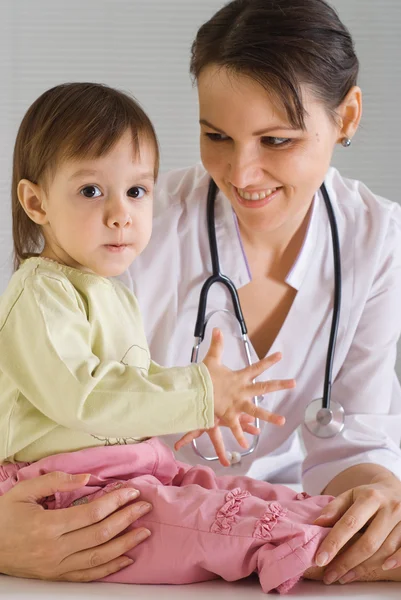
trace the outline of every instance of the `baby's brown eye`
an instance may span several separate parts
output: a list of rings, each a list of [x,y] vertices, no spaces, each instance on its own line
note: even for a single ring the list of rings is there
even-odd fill
[[[138,186],[134,186],[128,190],[127,195],[132,198],[141,198],[145,195],[146,191],[144,188]]]
[[[97,186],[89,185],[91,186],[85,186],[80,192],[84,197],[89,198],[93,198],[97,197],[102,194]]]

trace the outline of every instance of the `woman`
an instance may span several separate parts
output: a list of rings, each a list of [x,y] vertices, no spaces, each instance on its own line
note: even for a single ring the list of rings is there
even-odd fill
[[[153,356],[163,365],[188,363],[200,289],[211,269],[206,223],[206,196],[211,176],[218,186],[215,222],[222,271],[233,280],[238,290],[252,345],[252,360],[273,350],[282,350],[284,358],[272,376],[280,378],[290,375],[297,379],[297,390],[264,400],[265,406],[287,417],[285,428],[264,427],[256,451],[236,468],[252,476],[277,481],[296,480],[301,454],[294,432],[303,423],[306,404],[322,395],[325,361],[333,307],[334,270],[328,217],[319,187],[325,182],[338,225],[342,260],[342,305],[333,372],[332,399],[345,407],[345,429],[334,438],[318,439],[303,426],[306,456],[302,466],[305,491],[337,495],[319,519],[319,524],[335,525],[317,553],[317,564],[326,566],[324,582],[346,582],[362,578],[388,579],[400,577],[393,568],[401,565],[401,465],[400,438],[401,392],[394,373],[396,346],[401,327],[398,307],[401,290],[401,211],[398,206],[376,196],[360,183],[346,180],[329,167],[335,144],[349,146],[361,119],[361,92],[357,85],[358,64],[350,35],[331,8],[322,0],[233,0],[200,29],[193,47],[191,69],[199,90],[202,166],[172,173],[160,181],[153,242],[129,274],[143,311]],[[8,532],[10,573],[78,580],[94,578],[93,562],[98,576],[117,568],[125,537],[107,542],[123,529],[120,513],[92,526],[113,510],[111,504],[81,512],[74,522],[60,514],[56,525],[64,535],[63,554],[55,553],[45,573],[38,573],[34,560],[25,568],[17,534]],[[38,480],[36,489],[15,487],[13,497],[0,499],[0,514],[9,521],[17,514],[21,525],[31,509],[43,531],[49,531],[49,522],[36,506],[24,504],[23,499],[45,495],[49,488]],[[208,309],[232,307],[224,290],[216,289],[210,295]],[[226,361],[231,367],[243,362],[236,343],[226,338]],[[180,460],[198,462],[190,448],[179,453]],[[160,277],[149,279],[147,264],[160,270]],[[99,526],[107,543],[96,550],[91,550],[99,541]],[[359,531],[343,554],[337,553]],[[50,550],[52,537],[43,535]],[[199,447],[208,453],[200,438]],[[0,551],[0,570],[4,568]]]

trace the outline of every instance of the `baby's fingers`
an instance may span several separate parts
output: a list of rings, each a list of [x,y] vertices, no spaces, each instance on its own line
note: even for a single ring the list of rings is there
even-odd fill
[[[246,449],[248,448],[248,443],[244,435],[244,432],[242,427],[240,423],[239,417],[236,417],[230,424],[230,428],[235,438],[241,447],[242,447]]]
[[[242,428],[244,432],[253,435],[259,435],[260,433],[260,428],[254,426],[254,425],[246,423],[242,423]]]
[[[222,465],[226,467],[230,466],[230,462],[227,457],[227,454],[225,448],[223,437],[221,430],[219,426],[215,426],[215,427],[206,431],[214,447],[216,454],[219,459],[219,461]]]
[[[282,355],[279,351],[275,353],[266,357],[255,363],[249,366],[242,369],[242,372],[252,379],[254,379],[263,373],[263,372],[271,367],[282,359]]]
[[[285,380],[275,380],[256,382],[249,385],[246,389],[250,396],[261,396],[265,394],[288,389],[292,389],[296,387],[296,383],[295,379],[287,379]]]
[[[174,444],[174,448],[177,452],[179,450],[184,446],[190,444],[191,442],[199,437],[203,434],[205,430],[204,429],[200,429],[198,430],[192,431],[187,433],[183,436]]]
[[[257,406],[251,401],[245,401],[241,409],[244,412],[262,420],[273,424],[281,426],[285,424],[285,417],[281,415],[276,414]]]

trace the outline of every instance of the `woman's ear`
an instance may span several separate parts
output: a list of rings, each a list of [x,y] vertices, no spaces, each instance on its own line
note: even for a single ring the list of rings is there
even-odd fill
[[[338,141],[339,144],[344,138],[352,139],[356,132],[362,116],[362,94],[361,89],[357,86],[353,86],[348,93],[346,97],[338,108],[337,112],[340,118],[341,127],[340,134]]]
[[[43,189],[38,185],[33,183],[26,179],[22,179],[18,184],[17,189],[18,198],[21,205],[26,213],[32,221],[40,225],[47,225],[48,220],[45,208],[45,199]]]

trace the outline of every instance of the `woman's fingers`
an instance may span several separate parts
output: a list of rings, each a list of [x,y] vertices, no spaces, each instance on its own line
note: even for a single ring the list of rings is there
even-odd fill
[[[340,519],[353,504],[352,490],[348,490],[335,498],[324,508],[318,518],[314,522],[314,524],[325,527],[332,526]]]
[[[392,532],[388,537],[383,545],[383,549],[385,553],[386,558],[382,566],[383,571],[389,571],[401,567],[401,523],[398,523]]]
[[[385,542],[399,520],[389,518],[388,512],[384,509],[380,509],[377,513],[375,517],[366,530],[354,543],[352,543],[346,551],[334,559],[325,572],[324,581],[327,583],[332,583],[342,578],[350,573],[350,577],[354,576],[353,569],[362,563],[373,557],[379,550]]]
[[[139,515],[136,511],[134,504],[123,510],[118,510],[139,497],[139,491],[132,488],[122,488],[113,491],[90,503],[54,511],[55,525],[57,528],[59,535],[74,536],[78,539],[82,540],[81,544],[76,546],[75,551],[81,550],[91,546],[85,545],[87,537],[95,530],[98,523],[106,523],[110,530],[110,539],[123,530],[122,524],[125,523],[125,527],[129,526]]]
[[[379,508],[376,502],[367,502],[365,497],[361,497],[356,499],[352,505],[337,522],[320,546],[316,558],[316,564],[319,566],[325,566],[336,556],[339,551],[375,514]],[[341,561],[346,557],[348,551],[341,555]],[[332,569],[326,569],[327,574]]]
[[[95,581],[113,574],[132,564],[134,561],[125,556],[121,556],[101,566],[82,570],[73,571],[65,573],[57,578],[58,581],[64,581],[85,583]]]
[[[111,515],[107,518],[82,530],[77,531],[67,534],[61,538],[59,542],[62,547],[65,546],[65,550],[72,554],[94,548],[101,544],[105,545],[134,523],[138,519],[153,509],[149,503],[142,501],[138,501]],[[116,558],[118,554],[109,558],[107,555],[107,561]],[[102,510],[98,506],[95,511]],[[97,500],[90,504],[95,504]]]
[[[57,579],[68,581],[84,582],[93,581],[105,577],[122,569],[133,563],[133,560],[123,554],[132,549],[148,538],[151,533],[147,528],[140,528],[135,530],[131,531],[107,544],[99,547],[70,556],[61,566],[63,570],[68,569]]]
[[[395,554],[396,555],[401,547],[401,524],[399,523],[387,537],[383,544],[374,555],[367,560],[359,564],[340,577],[339,582],[343,584],[353,581],[375,581],[379,580],[400,581],[401,575],[400,562],[389,570],[383,567],[386,561]],[[355,543],[362,536],[358,533],[351,541],[348,547]],[[332,562],[333,566],[338,559]]]
[[[13,495],[15,500],[25,502],[36,502],[59,491],[71,491],[79,488],[85,485],[90,478],[90,474],[85,474],[73,475],[61,472],[52,472],[26,481],[22,481],[9,492]]]

